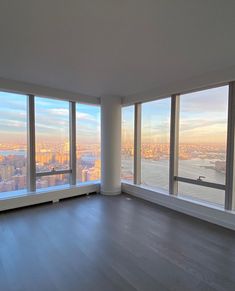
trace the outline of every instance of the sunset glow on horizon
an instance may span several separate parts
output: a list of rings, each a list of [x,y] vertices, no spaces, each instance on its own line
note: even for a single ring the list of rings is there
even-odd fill
[[[227,124],[228,98],[228,86],[224,86],[222,87],[214,88],[193,93],[185,94],[180,96],[180,143],[191,144],[226,144]],[[167,132],[170,125],[170,117],[169,113],[170,107],[170,98],[167,98],[149,102],[147,102],[142,104],[142,143],[167,143],[169,138]],[[132,114],[127,111],[123,115],[123,125],[124,131],[122,137],[127,142],[132,142],[133,137],[132,133],[133,129],[133,125]]]

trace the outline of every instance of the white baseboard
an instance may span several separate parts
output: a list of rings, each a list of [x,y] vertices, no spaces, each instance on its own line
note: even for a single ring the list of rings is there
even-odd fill
[[[100,194],[104,195],[108,195],[113,196],[121,194],[121,190],[115,191],[105,191],[101,190],[100,193]]]
[[[216,206],[208,205],[178,197],[172,196],[139,186],[126,183],[122,183],[122,192],[129,194],[166,207],[189,215],[233,230],[235,230],[235,211],[227,211]],[[55,190],[34,194],[30,194],[3,199],[0,200],[0,211],[38,204],[48,202],[57,202],[62,199],[100,191],[100,183],[85,184],[87,185],[74,186],[67,189],[59,190]]]
[[[8,210],[17,208],[22,207],[49,202],[57,202],[61,199],[87,194],[100,191],[100,183],[86,183],[85,185],[73,186],[69,187],[68,189],[64,189],[52,190],[47,192],[31,193],[25,195],[13,197],[10,197],[5,199],[1,199],[0,202],[0,211]]]
[[[143,199],[157,204],[189,215],[212,223],[234,230],[235,230],[235,211],[227,211],[221,208],[211,205],[207,205],[203,203],[196,202],[180,197],[169,195],[158,192],[151,189],[147,189],[141,186],[126,183],[122,183],[122,192],[138,197]]]

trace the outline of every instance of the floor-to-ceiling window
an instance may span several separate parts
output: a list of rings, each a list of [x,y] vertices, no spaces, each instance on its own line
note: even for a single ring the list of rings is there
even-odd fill
[[[169,176],[169,152],[170,130],[170,118],[171,102],[170,98],[165,98],[167,99],[163,99],[145,103],[142,104],[142,117],[141,140],[141,183],[148,186],[163,188],[164,190],[168,190]]]
[[[56,171],[67,170],[70,168],[70,164],[69,157],[70,159],[69,132],[69,102],[51,99],[36,97],[35,100],[35,141],[36,163],[36,170],[37,174],[36,189],[67,184],[69,183],[69,174],[57,174]]]
[[[27,133],[27,97],[28,96],[10,93],[0,92],[0,165],[0,192],[19,191],[27,188],[26,178],[27,172]]]
[[[228,86],[221,87],[205,90],[193,93],[185,94],[180,96],[180,108],[179,131],[179,165],[178,176],[196,180],[200,180],[217,184],[225,185],[226,157],[227,124],[228,98]],[[201,186],[183,182],[179,182],[179,193],[194,198],[217,204],[224,204],[224,191],[219,189]]]
[[[78,103],[76,109],[76,140],[77,162],[77,171],[76,169],[77,177],[77,183],[99,180],[100,178],[101,165],[100,154],[100,107],[91,105],[82,104]]]
[[[122,133],[121,154],[121,177],[123,180],[132,181],[133,183],[134,167],[134,106],[129,106],[127,107],[123,107],[122,110]]]
[[[10,197],[24,194],[28,192],[40,192],[44,191],[48,188],[53,189],[58,186],[64,186],[61,189],[80,182],[87,182],[100,180],[101,163],[100,158],[100,106],[92,105],[87,105],[65,100],[28,95],[0,92],[0,194],[0,198]],[[77,159],[74,156],[76,151]],[[27,178],[27,171],[29,175]]]

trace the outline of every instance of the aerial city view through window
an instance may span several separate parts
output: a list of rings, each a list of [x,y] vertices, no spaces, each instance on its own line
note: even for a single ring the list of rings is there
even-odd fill
[[[16,94],[0,92],[0,103],[1,101],[0,113],[0,192],[17,191],[26,189],[27,164],[27,96]],[[70,146],[69,143],[69,102],[37,97],[35,97],[35,130],[36,168],[36,172],[46,172],[54,170],[65,170],[70,168],[69,154]],[[79,104],[77,107],[77,135],[80,134],[77,138],[77,182],[83,182],[100,179],[100,111],[99,107]],[[66,184],[69,184],[69,174],[61,174],[55,175],[37,177],[36,184],[37,189]]]
[[[227,120],[228,86],[222,87],[181,95],[180,100],[179,154],[179,176],[189,178],[196,179],[200,176],[204,176],[203,180],[224,185],[225,179]],[[23,95],[0,92],[0,186],[0,192],[26,190],[27,164],[27,97]],[[160,188],[168,192],[170,121],[170,98],[159,100],[142,104],[141,162],[142,184]],[[37,97],[35,98],[36,172],[42,172],[69,169],[69,102]],[[77,103],[76,113],[77,183],[100,179],[100,107]],[[122,179],[133,181],[134,129],[134,106],[123,107],[122,124]],[[214,203],[224,204],[224,191],[180,182],[179,187],[179,194],[188,196]],[[38,177],[36,183],[37,189],[69,183],[69,174],[54,175]]]
[[[179,171],[178,175],[182,177],[196,179],[200,176],[204,176],[203,180],[206,181],[225,185],[226,142],[227,134],[227,124],[228,86],[224,86],[183,95],[180,98],[179,154]],[[142,104],[141,165],[142,184],[149,186],[160,188],[163,190],[168,190],[169,157],[170,123],[170,98],[159,100]],[[123,108],[122,133],[122,179],[131,181],[133,177],[134,129],[133,130],[134,118],[134,111],[133,106]],[[224,191],[180,182],[179,185],[179,194],[213,203],[220,204],[224,204]]]

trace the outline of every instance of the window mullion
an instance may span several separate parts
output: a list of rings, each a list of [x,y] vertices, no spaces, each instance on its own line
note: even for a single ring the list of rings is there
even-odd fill
[[[141,184],[141,104],[135,104],[134,126],[134,184]]]
[[[235,183],[234,179],[235,169],[235,161],[234,163],[235,155],[235,147],[234,149],[235,143],[235,82],[231,82],[229,85],[229,91],[228,112],[228,120],[227,141],[227,147],[226,168],[226,180],[225,201],[225,209],[230,210],[231,210],[235,209]]]
[[[169,169],[169,193],[172,195],[177,195],[178,193],[178,181],[174,178],[178,176],[178,147],[179,141],[178,143],[179,129],[179,108],[180,96],[176,94],[171,96],[171,110],[170,131],[170,155],[169,164],[170,162]]]
[[[35,97],[32,95],[28,95],[27,106],[27,135],[28,133],[27,140],[27,149],[28,147],[27,154],[27,188],[29,192],[33,192],[36,191],[36,170],[35,149]]]
[[[70,184],[72,185],[76,185],[76,161],[77,163],[76,154],[76,102],[72,102],[71,100],[70,105],[69,119],[70,135],[69,139],[70,145],[70,168],[72,171],[70,175]]]

